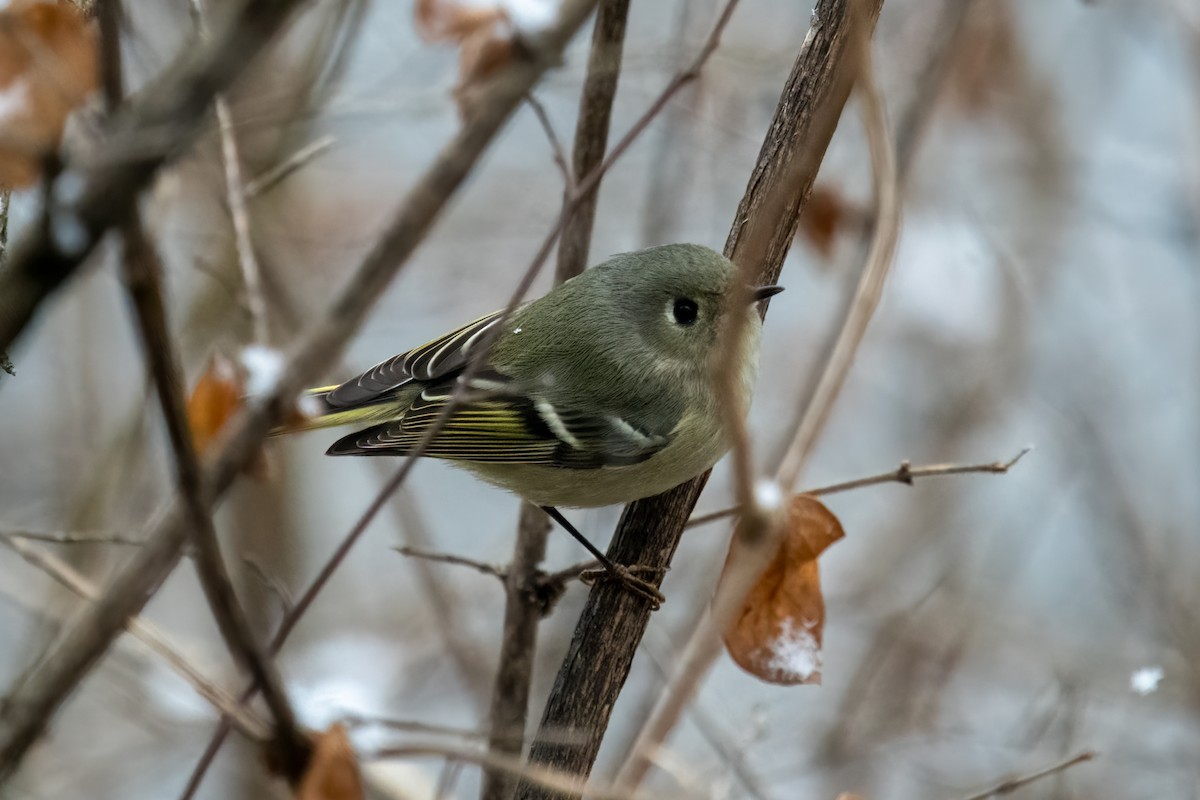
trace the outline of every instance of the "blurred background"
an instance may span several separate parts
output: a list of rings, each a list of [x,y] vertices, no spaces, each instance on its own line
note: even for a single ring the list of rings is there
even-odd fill
[[[1091,749],[1101,757],[1021,790],[1027,798],[1187,798],[1200,796],[1200,47],[1200,7],[1192,0],[886,0],[873,47],[905,178],[902,240],[884,298],[803,483],[811,487],[915,463],[1005,460],[1030,443],[1036,447],[1010,474],[934,478],[911,487],[884,485],[828,498],[848,535],[821,559],[828,611],[822,687],[763,685],[723,658],[670,742],[671,759],[650,784],[663,797],[833,798],[845,790],[876,800],[959,798]],[[246,177],[254,177],[315,142],[320,152],[249,205],[252,238],[264,275],[271,344],[285,344],[317,314],[371,245],[407,188],[457,126],[455,48],[420,41],[409,2],[312,2],[287,37],[229,97]],[[392,550],[402,544],[503,564],[511,555],[518,501],[443,464],[424,461],[323,592],[278,660],[305,723],[318,728],[352,714],[484,730],[504,606],[501,582],[466,568],[410,560]],[[0,380],[0,530],[113,532],[136,538],[172,486],[169,454],[110,246],[52,303],[12,356],[18,374]],[[701,79],[678,96],[603,183],[590,258],[683,240],[721,248],[787,74],[809,26],[810,5],[777,0],[743,0]],[[563,183],[536,117],[523,106],[327,377],[335,382],[502,304],[559,211]],[[211,734],[217,715],[192,689],[126,636],[69,700],[10,788],[13,798],[176,798]],[[218,523],[240,593],[265,637],[399,463],[322,457],[335,432],[274,441],[265,479],[243,478],[220,508]],[[751,423],[762,468],[773,468],[820,350],[856,277],[869,224],[870,166],[853,97],[817,179],[825,215],[802,225],[771,305]],[[166,260],[171,320],[192,382],[213,352],[236,353],[252,336],[226,203],[216,126],[156,184],[143,207]],[[686,534],[596,766],[601,777],[617,766],[694,619],[706,609],[731,533],[726,522]],[[703,42],[720,7],[716,0],[633,0],[611,141],[624,132]],[[0,548],[0,688],[19,681],[77,612],[80,601],[13,554]],[[182,564],[145,611],[203,671],[230,687],[240,686],[189,564]],[[193,25],[184,0],[129,0],[124,59],[134,89],[170,63]],[[478,770],[429,759],[371,765],[375,778],[406,798],[478,796]],[[198,797],[285,797],[248,744],[234,736],[220,753]],[[535,93],[569,146],[590,37],[584,33]],[[531,719],[537,720],[586,594],[574,584],[541,630]],[[99,585],[128,554],[129,544],[53,546]],[[620,508],[571,513],[594,542],[607,543]],[[430,737],[366,725],[352,731],[363,750]],[[551,537],[549,569],[582,560],[579,545],[557,530]],[[698,510],[730,504],[728,472],[719,465]],[[12,198],[13,238],[37,211],[35,190]]]

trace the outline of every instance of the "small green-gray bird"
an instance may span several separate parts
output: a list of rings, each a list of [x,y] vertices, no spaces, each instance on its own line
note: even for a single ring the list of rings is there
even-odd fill
[[[782,290],[774,286],[748,288],[740,284],[737,268],[721,254],[696,244],[672,244],[615,256],[514,310],[498,333],[502,312],[489,314],[415,349],[396,355],[341,385],[310,390],[319,410],[298,429],[367,423],[371,426],[341,438],[328,449],[330,455],[404,456],[416,449],[442,412],[482,343],[493,340],[485,360],[472,371],[461,400],[422,454],[449,460],[542,507],[593,507],[628,502],[665,491],[709,469],[727,450],[709,364],[723,317],[732,302],[758,302]],[[761,325],[758,314],[748,313],[736,386],[748,402],[756,375]]]

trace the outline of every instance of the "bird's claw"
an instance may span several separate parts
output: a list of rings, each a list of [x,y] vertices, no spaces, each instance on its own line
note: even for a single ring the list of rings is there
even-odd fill
[[[580,574],[580,580],[586,585],[592,585],[597,582],[612,581],[620,583],[626,590],[650,603],[652,610],[658,610],[666,598],[658,589],[656,585],[638,576],[634,573],[646,574],[658,579],[665,573],[664,569],[640,565],[629,566],[613,564],[611,568],[605,567],[587,570]]]

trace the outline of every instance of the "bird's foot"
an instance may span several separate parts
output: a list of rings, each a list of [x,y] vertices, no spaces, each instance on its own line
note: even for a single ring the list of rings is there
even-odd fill
[[[652,610],[658,610],[666,598],[652,582],[636,576],[639,573],[659,580],[665,573],[665,569],[641,565],[630,565],[610,564],[609,566],[583,571],[580,575],[580,581],[589,586],[597,582],[615,581],[621,584],[626,590],[650,603]]]

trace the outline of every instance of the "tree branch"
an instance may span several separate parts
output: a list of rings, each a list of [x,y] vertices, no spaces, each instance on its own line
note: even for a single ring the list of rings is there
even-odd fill
[[[1022,777],[1005,780],[987,790],[971,795],[963,800],[982,800],[1012,793],[1027,785],[1052,775],[1060,773],[1076,765],[1096,759],[1097,754],[1091,751],[1086,751],[1054,765]]]
[[[822,0],[814,11],[813,23],[787,83],[726,244],[726,253],[736,263],[753,267],[761,283],[775,282],[791,241],[799,210],[810,189],[852,85],[852,77],[842,65],[849,54],[846,0]],[[546,707],[540,730],[578,732],[585,744],[573,746],[550,744],[538,738],[532,749],[530,761],[580,775],[588,775],[651,612],[646,604],[615,586],[601,584],[592,589]],[[668,568],[687,518],[708,477],[707,473],[668,492],[627,505],[607,556],[618,563],[636,563],[655,568]],[[548,798],[547,793],[526,783],[518,795],[523,798]],[[872,25],[882,0],[873,0],[869,4]]]

